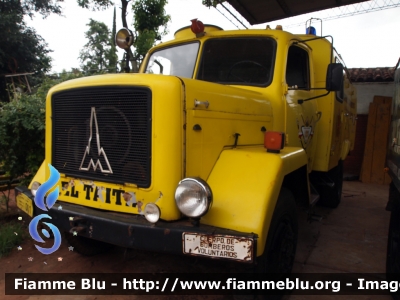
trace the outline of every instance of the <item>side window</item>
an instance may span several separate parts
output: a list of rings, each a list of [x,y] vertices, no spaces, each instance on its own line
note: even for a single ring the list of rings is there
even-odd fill
[[[345,74],[343,74],[343,78],[341,87],[340,91],[337,91],[336,94],[336,100],[340,102],[343,102],[344,96],[344,82]],[[341,62],[336,56],[335,61],[337,63],[341,63]]]
[[[295,46],[291,46],[289,49],[288,54],[286,74],[286,81],[289,87],[295,89],[304,89],[308,90],[310,87],[309,66],[309,62],[308,53],[303,49],[299,47]]]

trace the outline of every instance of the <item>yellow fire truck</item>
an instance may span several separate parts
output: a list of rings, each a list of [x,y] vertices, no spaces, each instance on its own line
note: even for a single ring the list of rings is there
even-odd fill
[[[177,31],[173,40],[158,45],[150,50],[142,64],[139,73],[112,74],[82,78],[58,84],[48,92],[46,107],[46,147],[45,160],[28,188],[17,187],[19,207],[32,216],[44,212],[33,204],[35,192],[49,177],[49,163],[61,174],[58,201],[48,213],[59,229],[65,231],[68,242],[80,253],[90,255],[100,252],[110,244],[127,247],[229,260],[254,264],[263,272],[290,272],[296,251],[297,237],[296,204],[310,209],[319,201],[326,206],[336,207],[341,200],[343,161],[353,147],[356,118],[356,93],[348,79],[341,58],[334,49],[332,36],[316,36],[311,29],[305,34],[296,35],[276,28],[225,31],[218,27],[193,20],[192,25]],[[117,42],[123,48],[129,48],[133,37],[129,30],[124,29],[117,33]]]
[[[395,73],[395,90],[393,99],[391,112],[392,116],[391,121],[391,129],[389,135],[389,142],[386,159],[386,164],[388,168],[388,172],[392,181],[389,188],[389,197],[386,209],[391,212],[390,217],[388,237],[387,252],[386,269],[388,280],[395,280],[400,272],[400,189],[400,111],[400,69],[397,69],[397,64]],[[399,292],[394,297],[395,299],[399,299]]]

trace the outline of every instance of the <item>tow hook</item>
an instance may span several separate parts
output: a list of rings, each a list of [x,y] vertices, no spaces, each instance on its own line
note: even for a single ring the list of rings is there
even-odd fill
[[[72,221],[71,219],[70,222],[71,228],[69,231],[70,233],[74,233],[75,232],[81,234],[85,233],[87,229],[87,225],[86,224],[87,222],[88,221],[81,217],[73,217]]]
[[[73,234],[75,232],[76,232],[80,234],[85,233],[87,228],[87,226],[77,226],[73,227],[68,231]]]

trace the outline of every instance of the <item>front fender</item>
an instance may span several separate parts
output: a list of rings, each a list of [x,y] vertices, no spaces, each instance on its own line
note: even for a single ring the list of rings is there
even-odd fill
[[[282,184],[284,176],[307,164],[307,157],[305,152],[302,148],[292,147],[286,147],[278,154],[267,152],[262,146],[223,150],[207,181],[212,190],[214,200],[211,209],[202,219],[202,223],[215,226],[243,232],[256,233],[258,237],[257,248],[257,257],[263,253],[271,219]]]

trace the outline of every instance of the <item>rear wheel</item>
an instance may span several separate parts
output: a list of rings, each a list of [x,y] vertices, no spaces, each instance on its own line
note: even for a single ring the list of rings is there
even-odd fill
[[[394,281],[399,279],[400,269],[400,206],[398,202],[400,202],[400,195],[396,188],[391,184],[389,192],[389,197],[397,197],[397,199],[393,200],[393,206],[391,212],[389,227],[388,239],[387,250],[386,267],[387,279],[389,281]],[[400,292],[392,293],[393,299],[400,299]]]
[[[323,206],[331,208],[337,208],[341,201],[343,184],[343,162],[341,159],[338,163],[338,165],[326,173],[328,184],[324,184],[317,186],[317,188],[320,194],[320,199],[318,203]]]
[[[73,247],[73,251],[75,251],[83,255],[87,256],[91,256],[106,252],[106,251],[110,250],[113,246],[113,245],[103,242],[84,237],[80,236],[74,236],[70,233],[69,232],[65,232],[65,237],[69,244]]]

